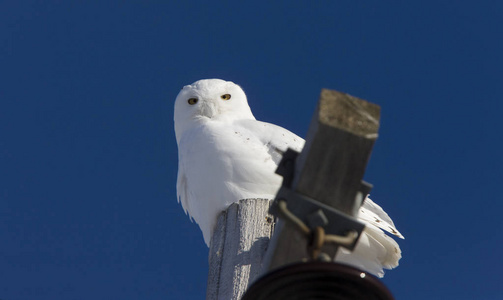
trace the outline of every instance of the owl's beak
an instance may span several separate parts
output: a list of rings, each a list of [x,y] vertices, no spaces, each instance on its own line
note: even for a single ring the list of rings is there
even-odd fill
[[[209,101],[203,101],[202,105],[201,106],[201,115],[205,116],[209,118],[212,118],[219,113],[218,109],[215,104]]]

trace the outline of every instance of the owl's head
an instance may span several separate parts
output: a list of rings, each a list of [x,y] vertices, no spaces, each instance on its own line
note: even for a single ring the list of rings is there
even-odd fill
[[[183,131],[203,120],[213,120],[230,121],[240,119],[255,119],[248,104],[246,96],[243,90],[237,85],[232,82],[219,79],[206,79],[197,81],[190,85],[184,86],[178,95],[175,102],[174,114],[175,132],[178,139]]]

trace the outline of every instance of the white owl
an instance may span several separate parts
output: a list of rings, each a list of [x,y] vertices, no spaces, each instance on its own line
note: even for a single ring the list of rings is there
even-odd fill
[[[249,198],[264,198],[273,199],[282,183],[282,177],[274,173],[281,158],[281,153],[290,148],[300,152],[305,144],[303,139],[281,127],[256,120],[248,104],[246,95],[240,87],[232,82],[218,79],[205,79],[183,87],[176,99],[174,111],[174,122],[179,158],[177,185],[177,196],[187,214],[195,220],[203,233],[204,241],[209,245],[218,215],[234,202]],[[340,250],[337,256],[337,260],[357,266],[379,276],[383,275],[383,267],[390,269],[396,267],[401,256],[400,248],[394,240],[383,232],[381,228],[402,238],[389,217],[379,206],[367,198],[360,210],[359,218],[365,222],[367,226],[354,252]]]

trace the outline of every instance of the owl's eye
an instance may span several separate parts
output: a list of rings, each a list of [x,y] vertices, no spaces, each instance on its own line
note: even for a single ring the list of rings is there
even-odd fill
[[[189,100],[188,98],[188,103],[191,105],[193,105],[197,103],[198,101],[198,99],[196,98],[190,98]]]
[[[231,99],[231,95],[229,94],[225,94],[220,97],[224,100],[228,100]]]

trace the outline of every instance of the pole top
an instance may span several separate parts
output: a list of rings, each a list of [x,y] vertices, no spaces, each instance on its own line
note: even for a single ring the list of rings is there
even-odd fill
[[[377,138],[380,116],[380,106],[375,104],[344,93],[333,90],[326,89],[322,89],[319,103],[317,109],[317,117],[319,122],[331,127],[339,129],[361,137],[370,138],[372,137]]]

